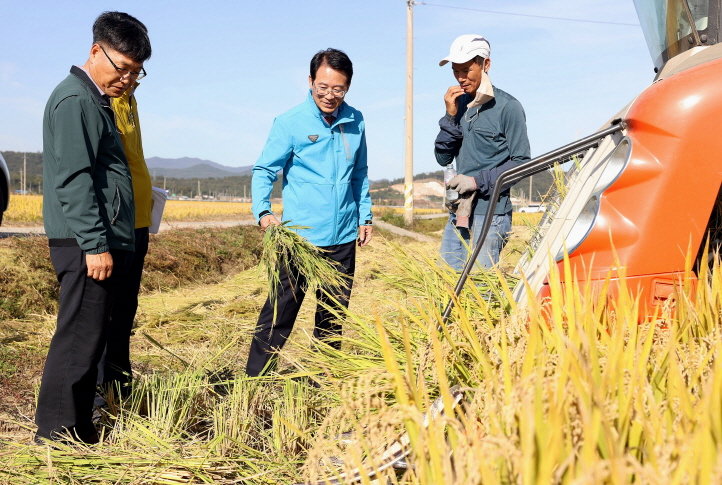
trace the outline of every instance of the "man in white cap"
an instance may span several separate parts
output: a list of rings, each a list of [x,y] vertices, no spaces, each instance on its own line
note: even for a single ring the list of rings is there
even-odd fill
[[[448,182],[448,187],[459,192],[461,201],[457,209],[451,213],[442,238],[441,256],[454,270],[461,271],[468,257],[469,249],[474,247],[480,235],[494,182],[499,174],[530,159],[530,148],[527,135],[525,115],[521,105],[513,96],[491,85],[488,73],[491,64],[489,43],[482,35],[466,34],[455,39],[451,46],[449,55],[439,62],[440,67],[451,61],[454,76],[458,83],[448,89],[444,97],[446,113],[439,123],[440,130],[435,142],[435,155],[439,165],[446,166],[456,160],[458,174]],[[507,240],[511,227],[512,208],[509,189],[501,192],[488,236],[476,262],[481,267],[490,267],[498,262],[500,253]]]

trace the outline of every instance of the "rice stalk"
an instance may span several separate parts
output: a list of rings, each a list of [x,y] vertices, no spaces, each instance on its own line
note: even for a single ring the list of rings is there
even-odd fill
[[[376,380],[357,380],[356,400],[380,381],[394,389],[392,400],[383,399],[364,405],[379,423],[392,416],[408,430],[414,451],[409,461],[412,467],[399,480],[391,469],[378,475],[378,480],[419,484],[520,483],[666,483],[669,476],[672,483],[716,483],[722,475],[722,400],[720,298],[722,287],[717,264],[710,279],[700,279],[700,288],[679,298],[677,314],[664,313],[665,328],[651,322],[638,325],[638,303],[623,280],[617,295],[609,295],[605,289],[594,293],[589,282],[575,281],[567,264],[566,285],[558,285],[559,274],[550,276],[552,291],[548,318],[540,310],[522,318],[502,314],[494,325],[470,318],[462,304],[455,320],[441,330],[453,334],[453,344],[442,345],[433,330],[437,313],[435,301],[409,309],[409,313],[393,320],[374,320],[386,371],[378,369]],[[425,429],[417,418],[432,396],[444,395],[445,382],[459,377],[456,367],[461,355],[474,393],[461,412]],[[409,347],[413,328],[432,340],[431,366],[425,365]],[[379,439],[369,428],[361,429],[354,449],[373,450]],[[358,411],[335,415],[334,430],[344,418],[350,430],[359,419]],[[485,300],[475,299],[467,303],[477,315]],[[354,316],[361,332],[370,324],[359,325],[363,317]],[[350,450],[339,458],[344,462],[354,452]],[[714,325],[694,325],[690,323],[715,321]],[[322,468],[314,476],[323,476]]]
[[[281,269],[290,275],[296,273],[300,275],[299,282],[291,277],[291,284],[301,284],[304,289],[316,287],[331,289],[343,286],[348,278],[337,270],[336,263],[324,257],[324,250],[312,244],[304,238],[298,235],[295,231],[306,227],[289,225],[287,221],[279,225],[272,225],[267,228],[263,238],[260,264],[264,269],[268,279],[270,301],[277,302],[277,289],[280,282]]]

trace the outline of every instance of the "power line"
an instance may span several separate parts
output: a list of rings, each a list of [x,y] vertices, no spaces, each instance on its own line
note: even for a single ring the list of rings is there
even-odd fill
[[[572,22],[600,24],[624,26],[640,27],[639,24],[619,22],[572,18],[540,15],[518,13],[514,12],[499,11],[455,6],[438,4],[421,1],[415,1],[415,5],[421,5],[445,8],[470,11],[492,14],[523,17]]]

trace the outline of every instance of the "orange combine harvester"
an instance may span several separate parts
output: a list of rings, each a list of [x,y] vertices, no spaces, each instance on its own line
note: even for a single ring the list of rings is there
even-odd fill
[[[568,177],[568,192],[555,209],[544,216],[531,251],[522,258],[515,271],[524,278],[514,291],[515,300],[523,305],[532,293],[542,299],[550,294],[548,279],[554,265],[558,265],[562,276],[565,251],[568,255],[572,276],[582,281],[590,280],[598,289],[609,282],[609,292],[614,294],[621,275],[640,302],[640,316],[650,316],[670,297],[689,274],[685,269],[688,254],[707,265],[707,255],[702,254],[708,239],[712,250],[720,246],[720,186],[722,179],[722,131],[718,128],[722,115],[722,44],[718,43],[722,13],[719,0],[636,0],[635,4],[657,74],[653,82],[595,134],[536,158],[501,175],[496,184],[496,193],[522,179],[556,164],[575,159],[575,167]],[[472,268],[468,263],[457,286],[457,295]],[[452,306],[451,302],[443,315],[448,319]]]

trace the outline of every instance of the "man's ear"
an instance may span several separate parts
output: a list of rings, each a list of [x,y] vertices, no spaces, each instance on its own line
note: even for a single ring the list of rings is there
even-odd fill
[[[91,63],[95,61],[95,59],[97,56],[101,51],[99,44],[95,43],[91,46],[91,48],[89,54],[89,59]]]
[[[484,70],[488,73],[489,70],[491,65],[491,60],[490,58],[486,58],[484,62]]]
[[[309,89],[312,89],[313,85],[313,80],[311,76],[309,74],[308,81],[309,85]]]

